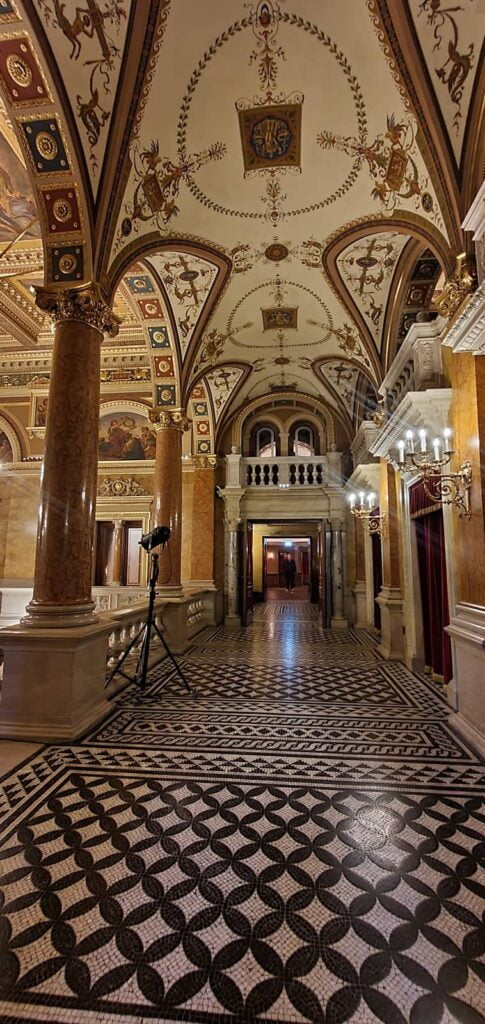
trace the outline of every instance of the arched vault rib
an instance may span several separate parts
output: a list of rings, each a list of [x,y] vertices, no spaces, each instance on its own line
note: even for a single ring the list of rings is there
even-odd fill
[[[398,213],[390,219],[370,218],[345,226],[329,240],[322,254],[322,264],[328,280],[336,294],[355,322],[361,336],[365,341],[366,349],[372,362],[377,382],[383,377],[385,361],[385,353],[383,345],[378,350],[369,328],[369,324],[350,292],[339,269],[339,258],[355,243],[367,238],[371,239],[373,235],[400,234],[418,240],[423,248],[430,248],[447,274],[451,273],[454,265],[454,257],[440,232],[422,218],[410,213]],[[395,297],[394,276],[399,265],[399,259],[393,269],[393,277],[381,329],[381,339],[385,338],[387,326],[393,315],[393,304]]]

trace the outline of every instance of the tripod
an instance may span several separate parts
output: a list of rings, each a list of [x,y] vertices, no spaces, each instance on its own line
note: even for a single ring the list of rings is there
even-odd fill
[[[151,637],[154,630],[163,645],[168,656],[171,660],[187,691],[194,695],[182,671],[164,638],[154,618],[154,607],[156,595],[156,585],[159,574],[159,554],[151,552],[151,573],[149,583],[149,603],[147,615],[145,622],[119,658],[106,681],[105,686],[106,688],[116,674],[120,674],[130,682],[134,682],[142,691],[146,688]],[[134,675],[130,676],[121,667],[129,654],[142,636],[143,638]],[[163,656],[150,667],[156,667],[163,660]]]

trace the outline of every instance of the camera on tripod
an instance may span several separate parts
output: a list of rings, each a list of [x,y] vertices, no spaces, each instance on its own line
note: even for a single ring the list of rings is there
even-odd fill
[[[162,544],[163,545],[170,539],[171,531],[169,527],[165,526],[157,526],[148,533],[144,534],[139,541],[139,544],[149,553],[156,547]]]
[[[153,632],[158,637],[188,692],[195,696],[155,620],[154,611],[156,595],[156,586],[159,574],[159,553],[153,550],[159,546],[163,548],[170,538],[171,532],[169,526],[155,526],[152,530],[141,537],[139,544],[150,554],[151,568],[149,583],[149,602],[146,620],[138,632],[118,659],[107,680],[105,686],[109,684],[116,674],[123,676],[127,681],[132,682],[143,691],[146,687],[151,639]],[[123,670],[122,666],[135,645],[139,645],[139,653],[134,674],[130,675]],[[161,658],[150,667],[155,669]]]

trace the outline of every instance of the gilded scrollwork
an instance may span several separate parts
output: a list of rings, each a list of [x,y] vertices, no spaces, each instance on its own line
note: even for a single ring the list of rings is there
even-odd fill
[[[70,320],[80,321],[111,337],[115,337],[118,333],[120,321],[104,298],[98,285],[93,283],[75,289],[61,290],[38,288],[36,292],[36,303],[39,308],[49,314],[55,323]]]

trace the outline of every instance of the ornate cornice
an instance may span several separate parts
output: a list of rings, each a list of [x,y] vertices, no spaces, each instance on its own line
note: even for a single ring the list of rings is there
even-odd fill
[[[485,354],[485,281],[468,299],[464,309],[455,319],[443,339],[442,344],[456,352],[474,352],[478,354]]]
[[[190,470],[212,468],[216,467],[218,460],[217,456],[191,456],[187,455],[182,457],[182,468],[186,471]]]
[[[192,421],[188,418],[182,410],[162,410],[156,409],[149,412],[149,418],[154,425],[156,430],[173,429],[183,432],[189,430]]]
[[[126,479],[104,477],[98,484],[97,491],[97,495],[102,497],[148,496],[149,492],[131,476]]]
[[[40,288],[36,289],[36,303],[39,308],[50,315],[55,323],[73,320],[81,322],[111,337],[115,337],[118,333],[120,321],[105,300],[98,284],[91,282],[78,288],[63,290],[59,290]]]
[[[474,258],[466,253],[462,253],[457,257],[455,271],[447,281],[443,289],[436,299],[433,304],[442,316],[452,320],[458,316],[463,309],[469,297],[477,289],[477,278],[476,267]]]

